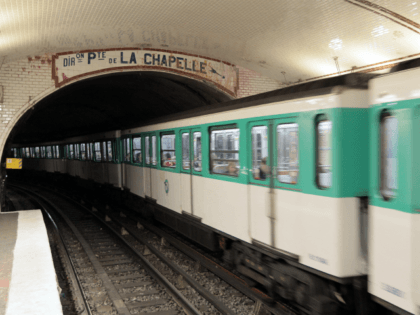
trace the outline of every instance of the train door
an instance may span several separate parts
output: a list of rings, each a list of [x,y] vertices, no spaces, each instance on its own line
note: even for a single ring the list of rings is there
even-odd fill
[[[250,226],[251,236],[253,240],[267,244],[274,245],[273,234],[273,228],[272,228],[274,217],[273,209],[274,209],[273,179],[271,175],[271,166],[273,165],[272,156],[272,137],[273,121],[268,120],[255,121],[250,123],[248,129],[248,139],[251,139],[250,161],[249,170],[250,168],[249,177],[248,193],[250,212]]]
[[[129,174],[130,169],[127,163],[131,161],[131,155],[130,138],[131,137],[127,136],[121,139],[122,143],[121,141],[122,152],[121,156],[122,160],[121,166],[122,172],[122,183],[123,187],[132,189],[131,188],[129,180]]]
[[[295,118],[280,118],[282,119],[254,121],[249,124],[249,137],[251,141],[249,184],[250,212],[251,236],[254,241],[261,242],[276,248],[276,235],[280,232],[275,230],[280,227],[279,214],[284,212],[283,205],[288,204],[282,201],[282,197],[277,193],[281,190],[275,190],[275,187],[280,188],[296,190],[297,186],[297,179],[299,174],[298,167],[298,125]]]
[[[144,169],[144,180],[145,196],[153,198],[153,174],[155,173],[157,164],[157,140],[156,135],[153,131],[153,133],[147,133],[145,136],[145,161],[146,166]]]
[[[180,183],[181,181],[181,210],[194,215],[193,198],[193,185],[194,175],[201,175],[201,133],[199,129],[183,129],[181,132],[182,153],[181,176]]]

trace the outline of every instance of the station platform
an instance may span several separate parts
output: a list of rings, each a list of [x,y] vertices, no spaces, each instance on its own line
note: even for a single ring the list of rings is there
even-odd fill
[[[58,291],[55,272],[46,229],[40,209],[12,212],[0,213],[0,315],[13,315],[62,314],[62,308]]]

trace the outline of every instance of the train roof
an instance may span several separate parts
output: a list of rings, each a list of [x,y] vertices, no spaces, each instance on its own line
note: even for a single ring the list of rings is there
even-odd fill
[[[136,127],[142,127],[177,120],[212,114],[226,111],[233,110],[270,103],[323,95],[337,93],[337,87],[351,88],[356,89],[367,89],[369,80],[379,75],[376,74],[357,73],[333,77],[320,80],[297,84],[280,89],[247,97],[206,106],[151,120],[145,124],[141,124]]]

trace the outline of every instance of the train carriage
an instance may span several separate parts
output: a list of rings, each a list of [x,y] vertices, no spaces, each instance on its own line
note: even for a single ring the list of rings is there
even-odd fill
[[[401,314],[419,314],[420,302],[420,178],[420,120],[420,91],[417,79],[420,75],[420,68],[388,74],[372,80],[370,84],[370,104],[372,104],[369,121],[370,129],[370,175],[369,218],[370,222],[369,255],[369,291],[375,298],[379,302]]]
[[[117,187],[121,187],[121,180],[120,151],[119,147],[120,137],[120,131],[111,131],[109,132],[66,139],[62,143],[66,157],[67,165],[67,172],[70,176],[74,176],[86,180],[90,180],[99,184],[109,184]]]
[[[194,234],[202,245],[216,250],[219,246],[217,237],[243,241],[261,250],[272,250],[301,270],[301,278],[305,277],[304,269],[339,283],[351,283],[353,278],[367,274],[366,230],[367,220],[362,218],[366,210],[368,191],[368,97],[366,87],[353,87],[342,85],[283,96],[281,101],[261,101],[251,106],[244,102],[241,109],[225,109],[220,112],[121,131],[124,152],[123,171],[123,187],[155,205],[154,214],[157,219],[185,234]],[[241,250],[238,246],[230,255],[239,256]],[[333,293],[320,292],[328,297]],[[289,292],[297,288],[288,287]]]

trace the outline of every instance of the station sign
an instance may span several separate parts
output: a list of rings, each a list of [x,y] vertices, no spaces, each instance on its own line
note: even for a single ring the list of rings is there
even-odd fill
[[[6,161],[6,169],[22,169],[22,159],[14,158],[7,158]]]
[[[109,50],[87,51],[64,53],[60,53],[53,55],[53,67],[52,76],[55,82],[57,88],[71,81],[86,76],[99,73],[130,69],[142,71],[160,71],[169,72],[190,77],[194,79],[210,81],[218,88],[235,97],[238,89],[238,71],[237,67],[229,63],[219,60],[196,55],[157,49],[113,49]]]

